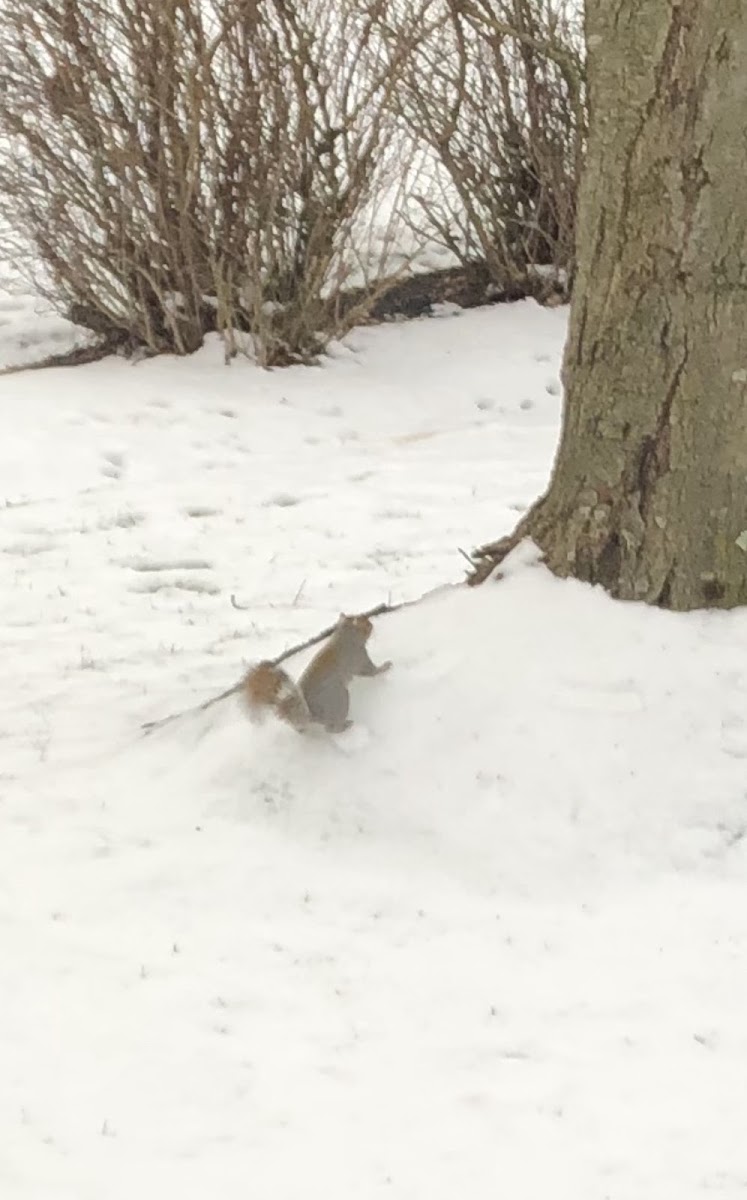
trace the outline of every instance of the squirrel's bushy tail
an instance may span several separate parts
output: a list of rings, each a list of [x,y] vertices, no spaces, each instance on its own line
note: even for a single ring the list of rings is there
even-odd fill
[[[243,683],[242,694],[246,708],[251,719],[260,722],[272,713],[298,730],[303,730],[310,724],[311,718],[308,706],[301,690],[284,670],[271,662],[261,662],[247,672]]]

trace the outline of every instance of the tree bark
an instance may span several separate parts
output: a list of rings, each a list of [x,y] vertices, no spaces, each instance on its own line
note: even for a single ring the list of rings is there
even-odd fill
[[[511,537],[478,550],[476,578],[483,577],[523,535],[534,538],[554,572],[603,585],[612,595],[680,610],[747,604],[747,554],[736,542],[747,526],[747,0],[586,0],[590,128],[578,223],[578,263],[563,370],[565,401],[562,433],[550,487]]]

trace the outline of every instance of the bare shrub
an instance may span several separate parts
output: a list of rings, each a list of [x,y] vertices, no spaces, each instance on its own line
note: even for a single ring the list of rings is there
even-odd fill
[[[0,218],[21,237],[43,269],[36,283],[56,305],[112,343],[142,345],[153,351],[189,352],[200,345],[207,330],[219,329],[230,354],[249,343],[265,365],[312,359],[345,324],[334,301],[350,267],[345,248],[382,178],[381,148],[390,139],[393,55],[383,49],[374,18],[377,6],[342,0],[15,0],[0,26],[0,136],[9,148],[9,164],[0,180]]]
[[[576,0],[399,0],[385,18],[385,34],[393,47],[417,28],[427,31],[408,56],[396,96],[399,113],[415,136],[432,148],[434,163],[431,186],[416,196],[422,225],[463,264],[484,260],[496,285],[502,289],[535,275],[536,266],[550,267],[555,278],[572,278],[577,190],[584,148],[586,123],[580,7]]]

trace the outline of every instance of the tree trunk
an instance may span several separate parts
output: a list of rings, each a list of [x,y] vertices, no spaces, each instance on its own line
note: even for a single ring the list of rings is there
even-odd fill
[[[578,221],[578,265],[563,372],[566,395],[562,434],[550,487],[510,538],[479,550],[476,577],[483,576],[523,535],[535,539],[553,572],[602,585],[614,596],[679,609],[747,604],[747,553],[736,544],[747,522],[747,0],[586,0],[590,119],[589,140]]]

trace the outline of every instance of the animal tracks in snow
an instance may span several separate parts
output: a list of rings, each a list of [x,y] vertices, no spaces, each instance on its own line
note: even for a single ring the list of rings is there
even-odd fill
[[[724,753],[734,758],[747,759],[747,722],[741,712],[734,712],[723,718],[721,726],[721,742]]]
[[[170,590],[182,591],[206,595],[218,595],[222,587],[216,582],[208,578],[182,575],[182,572],[212,572],[213,566],[208,560],[186,558],[170,560],[140,559],[123,560],[121,565],[143,577],[130,585],[130,590],[150,594]]]
[[[641,691],[632,680],[625,679],[585,677],[580,676],[561,679],[553,698],[553,706],[560,709],[608,714],[640,713],[646,706]]]
[[[217,595],[222,591],[219,585],[206,580],[194,579],[168,575],[162,578],[151,579],[132,585],[131,590],[138,592],[151,594],[162,591],[175,590],[207,595]]]
[[[111,478],[120,479],[124,473],[126,459],[124,453],[116,451],[104,452],[101,470],[102,474]]]
[[[207,570],[212,570],[212,563],[206,560],[184,558],[186,559],[162,560],[134,559],[121,561],[121,565],[138,572],[168,572],[182,570],[192,571]]]

